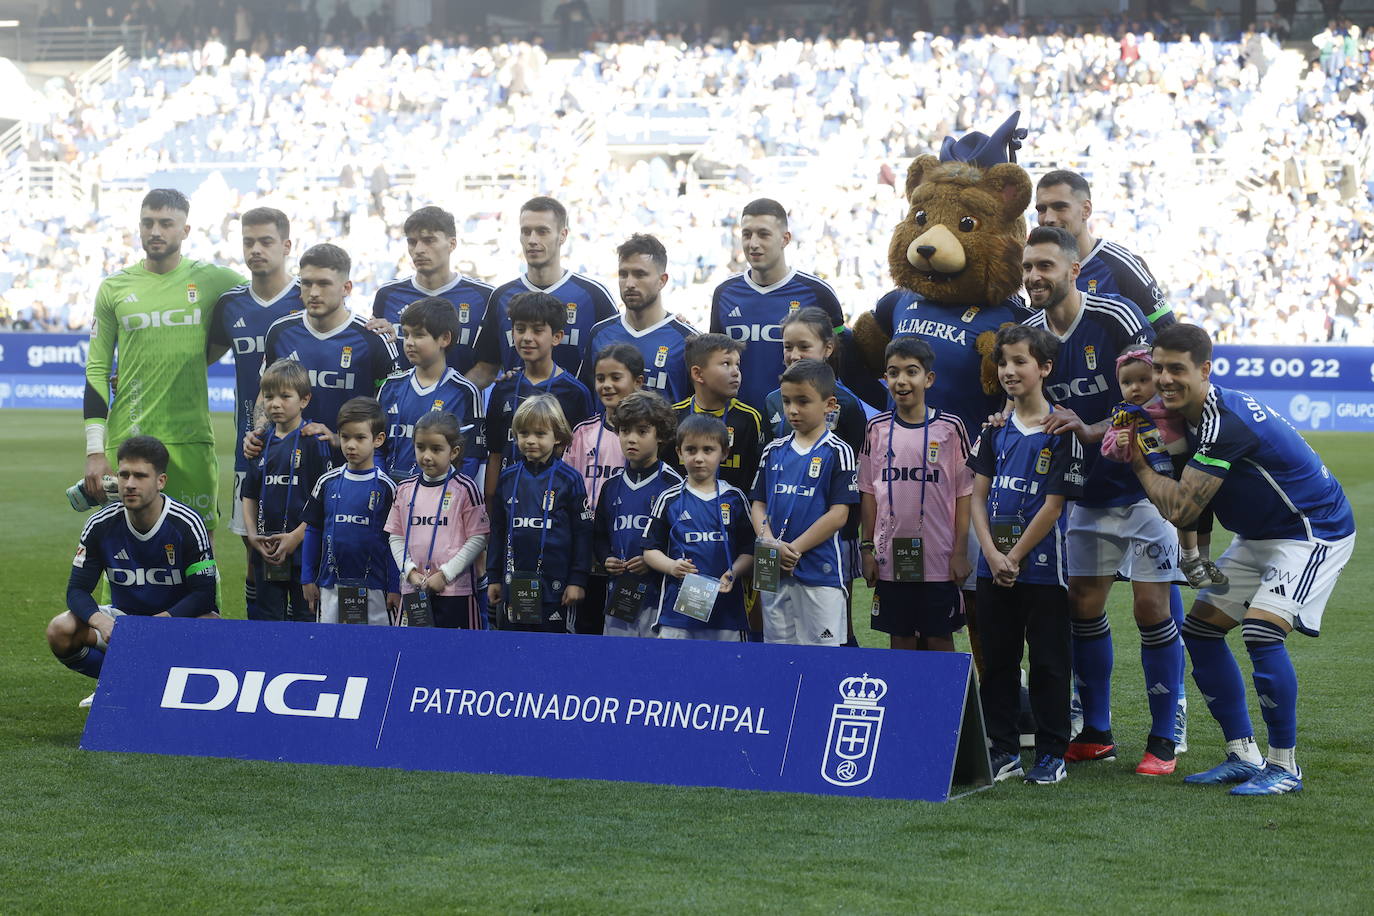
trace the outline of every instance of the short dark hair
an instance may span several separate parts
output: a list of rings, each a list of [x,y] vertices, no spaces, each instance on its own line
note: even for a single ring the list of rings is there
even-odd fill
[[[240,222],[242,226],[272,224],[276,229],[281,239],[285,240],[290,238],[290,225],[288,217],[282,210],[266,207],[256,207],[245,212],[241,215]]]
[[[360,396],[348,400],[340,407],[336,422],[336,431],[341,431],[343,426],[350,423],[368,423],[373,436],[384,432],[386,427],[386,417],[378,401],[374,398]]]
[[[772,216],[778,220],[785,231],[788,225],[788,217],[786,209],[777,201],[769,198],[759,198],[748,203],[743,209],[741,216]]]
[[[622,262],[628,258],[639,255],[647,255],[655,266],[660,272],[665,272],[667,267],[667,259],[666,250],[660,240],[651,234],[636,233],[616,248],[618,260]]]
[[[186,196],[179,190],[167,188],[152,189],[143,197],[141,204],[141,209],[157,210],[168,209],[176,210],[188,216],[190,204]]]
[[[645,363],[643,355],[639,349],[630,343],[621,342],[608,345],[600,350],[596,355],[593,364],[593,373],[597,364],[604,360],[609,359],[620,363],[637,379],[645,374]]]
[[[1066,184],[1074,191],[1082,194],[1091,199],[1090,183],[1080,174],[1071,170],[1059,169],[1050,171],[1040,178],[1036,185],[1037,189],[1051,187],[1062,184]]]
[[[351,260],[347,252],[339,246],[328,243],[321,243],[308,248],[299,261],[299,268],[310,266],[333,270],[341,275],[346,279],[350,275],[351,265]]]
[[[438,206],[427,206],[414,211],[405,221],[403,225],[403,233],[408,236],[426,230],[445,234],[451,238],[456,238],[457,234],[455,220],[452,214]]]
[[[1200,365],[1212,358],[1212,341],[1208,333],[1202,328],[1196,325],[1184,323],[1176,323],[1160,331],[1155,340],[1153,345],[1156,350],[1188,353],[1195,365]]]
[[[705,333],[692,336],[686,341],[684,359],[688,367],[705,367],[712,354],[721,351],[743,355],[745,351],[745,344],[724,334],[714,333]]]
[[[151,464],[158,475],[166,473],[169,462],[169,454],[165,445],[155,437],[147,435],[139,435],[125,440],[119,447],[116,455],[117,463],[127,460],[142,460]]]
[[[1059,348],[1059,340],[1045,329],[1023,325],[1006,325],[997,332],[993,353],[994,362],[999,366],[1004,364],[1003,351],[1004,347],[1023,342],[1027,344],[1029,352],[1040,367],[1055,362]]]
[[[452,462],[455,467],[460,465],[467,441],[462,432],[462,428],[456,416],[443,410],[428,410],[415,422],[412,442],[423,432],[434,431],[443,436],[451,448],[458,450]]]
[[[565,330],[567,322],[567,309],[563,302],[548,293],[539,291],[529,291],[517,295],[511,299],[508,308],[508,314],[511,322],[543,323],[553,332]]]
[[[676,447],[680,449],[689,437],[707,437],[716,439],[727,455],[729,451],[729,435],[726,425],[720,418],[707,414],[692,412],[681,419],[676,428]]]
[[[404,308],[400,317],[401,327],[421,328],[432,337],[437,339],[447,332],[450,336],[450,347],[457,343],[460,333],[457,311],[450,301],[437,297],[424,297],[413,302]]]
[[[885,362],[889,362],[895,357],[903,357],[917,361],[928,372],[932,371],[936,358],[933,348],[925,339],[917,336],[906,336],[891,340],[885,350],[884,358]]]
[[[824,400],[836,395],[836,380],[833,368],[821,361],[807,358],[798,360],[786,368],[780,378],[780,384],[790,383],[811,385]]]
[[[560,202],[549,196],[537,196],[525,202],[520,208],[520,212],[552,212],[555,216],[559,229],[565,228],[568,224],[567,210]]]
[[[1060,227],[1038,226],[1029,233],[1026,245],[1054,244],[1073,259],[1077,260],[1080,254],[1079,246],[1074,236],[1066,230]]]
[[[313,393],[309,373],[301,363],[293,359],[283,358],[275,361],[263,371],[259,381],[260,392],[266,397],[276,392],[289,390],[294,391],[302,398],[308,397]]]
[[[671,406],[656,392],[641,390],[628,395],[612,410],[610,419],[617,429],[643,424],[648,425],[654,429],[661,448],[666,447],[674,438],[677,425],[677,417]]]

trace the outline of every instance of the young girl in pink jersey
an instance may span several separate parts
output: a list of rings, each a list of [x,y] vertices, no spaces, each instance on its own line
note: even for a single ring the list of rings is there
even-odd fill
[[[645,381],[645,366],[642,353],[628,342],[607,345],[596,356],[593,388],[602,405],[602,411],[574,426],[571,441],[562,458],[583,476],[590,511],[595,512],[602,487],[610,477],[622,472],[625,462],[618,435],[611,422],[614,410],[626,396],[640,389]],[[588,613],[577,615],[574,631],[582,634],[599,635],[603,633],[604,616],[599,612],[605,605],[608,575],[598,561],[593,566],[582,607],[589,609]]]
[[[463,436],[456,417],[444,411],[430,411],[415,424],[413,443],[420,474],[400,482],[385,529],[401,576],[402,601],[412,625],[424,622],[423,601],[411,596],[426,595],[434,627],[480,629],[485,627],[478,599],[477,578],[480,572],[473,564],[486,547],[490,528],[480,486],[457,470],[463,458]]]

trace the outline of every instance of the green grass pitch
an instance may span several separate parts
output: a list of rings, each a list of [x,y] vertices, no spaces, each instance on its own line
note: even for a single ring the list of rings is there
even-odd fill
[[[85,713],[75,707],[91,683],[54,662],[42,639],[43,625],[61,606],[70,560],[83,517],[71,511],[61,490],[80,476],[81,425],[75,413],[10,410],[0,414],[0,461],[8,484],[0,549],[4,601],[0,627],[0,912],[338,911],[935,911],[1368,912],[1374,813],[1374,617],[1367,608],[1374,583],[1369,532],[1342,577],[1320,639],[1290,637],[1301,684],[1299,755],[1308,788],[1299,796],[1250,800],[1133,774],[1147,725],[1133,630],[1120,588],[1110,609],[1118,637],[1115,724],[1125,755],[1115,763],[1076,766],[1058,787],[1007,784],[943,805],[650,786],[79,752]],[[1323,433],[1311,439],[1346,486],[1362,522],[1374,512],[1374,473],[1368,457],[1374,436]],[[1184,772],[1201,769],[1221,759],[1220,733],[1196,699]],[[222,529],[219,540],[228,616],[241,616],[242,547]],[[222,467],[228,468],[229,417],[217,415]],[[862,642],[881,644],[859,613]]]

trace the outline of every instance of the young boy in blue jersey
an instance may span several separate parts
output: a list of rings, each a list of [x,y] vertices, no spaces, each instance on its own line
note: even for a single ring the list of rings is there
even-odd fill
[[[775,590],[755,576],[762,603],[764,642],[826,646],[841,646],[847,639],[846,602],[849,564],[844,561],[839,534],[860,499],[854,450],[827,427],[826,416],[839,410],[834,372],[823,362],[805,358],[790,365],[781,377],[782,407],[793,433],[774,441],[763,451],[752,492],[752,519],[761,544],[776,548],[779,571]]]
[[[716,418],[694,412],[680,420],[675,434],[679,461],[686,470],[687,480],[664,490],[655,502],[642,543],[644,563],[664,576],[655,623],[658,637],[718,641],[744,641],[748,628],[742,579],[752,567],[754,530],[748,516],[750,506],[745,493],[720,479],[719,470],[730,449],[725,424]],[[686,601],[679,600],[685,586],[691,584]]]
[[[292,360],[279,360],[262,373],[261,396],[271,428],[260,457],[250,464],[242,489],[242,513],[252,526],[247,538],[254,552],[249,572],[254,576],[257,602],[248,608],[248,619],[313,621],[315,616],[307,604],[302,589],[300,547],[304,540],[306,526],[301,513],[318,480],[331,466],[329,444],[300,435],[304,424],[303,413],[311,401],[310,377],[302,365]]]
[[[670,406],[655,393],[642,391],[627,395],[610,412],[625,463],[622,473],[606,479],[595,507],[593,535],[594,555],[607,571],[604,635],[651,637],[662,581],[661,576],[649,568],[643,558],[642,536],[649,526],[653,504],[664,489],[682,483],[682,477],[660,458],[660,451],[675,439],[676,416]]]
[[[1023,776],[1027,784],[1053,784],[1067,778],[1064,758],[1069,742],[1069,708],[1072,659],[1065,551],[1065,502],[1077,497],[1082,487],[1082,448],[1075,437],[1045,433],[1043,423],[1053,412],[1043,386],[1053,367],[1058,344],[1047,331],[1020,325],[999,330],[994,351],[1000,382],[1015,407],[1005,426],[984,428],[967,462],[975,474],[971,512],[982,553],[977,571],[978,626],[981,632],[984,671],[980,694],[991,747],[994,778],[998,781],[1023,774],[1018,726],[1020,673],[1023,645],[1030,647],[1030,704],[1036,720],[1035,765]]]
[[[1245,393],[1219,387],[1210,382],[1212,342],[1205,329],[1179,323],[1160,332],[1153,353],[1157,386],[1166,409],[1177,411],[1186,422],[1193,455],[1178,482],[1152,471],[1137,448],[1133,450],[1132,467],[1152,503],[1175,525],[1189,525],[1209,503],[1220,523],[1236,535],[1217,563],[1229,583],[1202,588],[1185,621],[1183,634],[1196,682],[1226,740],[1226,758],[1219,766],[1184,778],[1192,784],[1234,785],[1231,794],[1253,796],[1292,793],[1304,788],[1296,756],[1298,679],[1285,640],[1292,630],[1317,637],[1327,602],[1355,546],[1355,520],[1343,488],[1306,441],[1280,414]],[[1241,672],[1226,642],[1226,633],[1239,625],[1253,668],[1253,682],[1268,732],[1268,755],[1261,755],[1254,741]]]
[[[385,528],[397,487],[375,462],[375,453],[385,439],[385,415],[374,398],[359,397],[346,402],[336,416],[340,445],[346,464],[321,475],[302,513],[307,524],[302,555],[302,592],[321,623],[364,623],[372,625],[397,625],[399,621],[399,573],[391,553]]]
[[[515,413],[513,428],[520,457],[501,472],[494,499],[489,502],[490,536],[488,555],[488,600],[494,620],[500,621],[500,629],[554,633],[571,632],[571,623],[583,598],[592,563],[592,521],[587,506],[587,495],[581,475],[558,457],[571,439],[571,430],[558,401],[551,395],[537,394],[523,402]]]
[[[466,433],[463,474],[475,478],[486,455],[483,427],[485,423],[481,397],[476,388],[449,365],[447,355],[455,344],[458,327],[453,307],[448,301],[434,296],[413,301],[399,318],[404,331],[404,350],[411,368],[387,378],[378,393],[378,400],[387,415],[387,437],[380,452],[383,469],[396,482],[419,473],[413,440],[415,423],[428,412],[440,411],[452,414]]]
[[[521,368],[496,383],[491,390],[486,417],[485,442],[491,456],[485,474],[484,493],[490,505],[503,468],[518,459],[513,431],[513,418],[524,401],[533,396],[548,394],[555,398],[570,429],[594,414],[595,406],[591,393],[575,376],[553,361],[554,350],[563,339],[567,313],[563,303],[547,293],[532,292],[519,295],[510,301],[509,316],[512,323],[515,345],[522,363]]]
[[[51,619],[45,634],[52,653],[68,668],[93,678],[98,678],[117,618],[125,614],[165,617],[218,617],[216,602],[216,570],[210,538],[198,513],[163,494],[169,457],[166,447],[153,436],[136,436],[123,441],[116,454],[120,501],[100,508],[87,520],[74,557],[66,594],[67,610]],[[110,586],[110,604],[99,605],[94,596],[103,572]],[[90,706],[90,696],[79,705]]]

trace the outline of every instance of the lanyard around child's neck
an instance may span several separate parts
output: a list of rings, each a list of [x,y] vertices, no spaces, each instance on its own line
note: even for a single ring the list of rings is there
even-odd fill
[[[551,489],[556,459],[551,458],[549,468],[546,475],[546,485],[540,486],[538,476],[531,475],[536,485],[540,487],[538,491],[543,517],[535,574],[537,579],[542,573],[542,569],[551,509],[554,498]],[[506,560],[507,572],[513,576],[515,571],[513,552],[514,509],[518,504],[520,484],[525,471],[526,462],[522,460],[517,469],[508,506],[506,533]]]
[[[714,497],[711,506],[711,510],[715,515],[722,538],[722,545],[726,558],[726,567],[724,572],[731,572],[733,568],[733,555],[731,550],[730,541],[720,498],[720,483],[718,478],[714,481],[715,485]],[[682,500],[688,492],[692,492],[689,481],[684,481],[683,488],[674,504],[672,513],[676,520],[680,520],[682,515]],[[700,499],[699,495],[693,491],[693,495]]]
[[[1016,420],[1014,411],[1012,412],[997,438],[998,453],[997,458],[997,470],[1003,468],[1012,447],[1006,440],[1011,429],[1015,424]],[[1018,494],[1017,511],[1013,514],[1020,515],[1024,506],[1027,496],[1035,477],[1038,473],[1033,463],[1028,480],[1026,490]],[[999,510],[1000,496],[994,495],[992,499],[992,512],[995,517],[1000,514]],[[1054,407],[1050,404],[1049,413],[1053,413]],[[1002,488],[998,488],[995,492],[1000,494]],[[1021,435],[1018,428],[1017,434]]]
[[[336,579],[340,578],[333,546],[336,528],[335,517],[336,513],[330,511],[326,508],[325,516],[326,522],[326,553],[328,567],[334,570]],[[380,468],[374,465],[371,480],[368,485],[369,494],[368,505],[371,512],[371,495],[377,491],[376,485],[380,476]],[[337,480],[340,492],[349,481],[348,473],[361,474],[345,468]],[[366,550],[367,559],[362,576],[363,581],[367,580],[370,574],[370,565],[372,557],[372,550]],[[371,515],[368,522],[372,521]]]
[[[293,430],[287,443],[287,490],[282,512],[282,519],[280,530],[284,532],[287,527],[296,473],[296,446],[299,440],[300,431],[304,426],[303,422]],[[257,526],[258,534],[265,534],[265,498],[267,488],[265,482],[270,470],[268,462],[268,454],[272,440],[277,436],[269,435],[264,443],[262,455],[262,463],[264,483],[259,492]]]
[[[781,524],[774,533],[778,541],[785,541],[785,535],[788,528],[800,494],[800,486],[795,486],[793,490],[786,514]],[[819,447],[826,434],[825,432],[814,442],[802,456],[804,464]],[[783,447],[795,451],[793,445],[797,440],[794,432],[792,440]],[[820,476],[818,472],[815,479],[819,480]]]
[[[927,408],[923,413],[922,478],[920,484],[918,535],[923,534],[927,485],[929,474],[929,434],[932,418]],[[888,501],[888,513],[890,522],[895,519],[895,505],[893,495],[893,463],[895,455],[893,444],[894,427],[897,414],[895,408],[890,415],[888,427],[886,462],[886,482]],[[890,528],[896,527],[890,524]]]
[[[443,479],[443,484],[439,500],[435,509],[431,524],[431,537],[424,571],[427,576],[432,568],[432,560],[439,524],[439,516],[444,510],[444,502],[446,498],[448,484],[455,473],[451,468]],[[409,540],[414,518],[414,511],[417,495],[423,485],[423,478],[417,478],[411,495],[405,529],[403,558],[410,556],[409,545]]]

